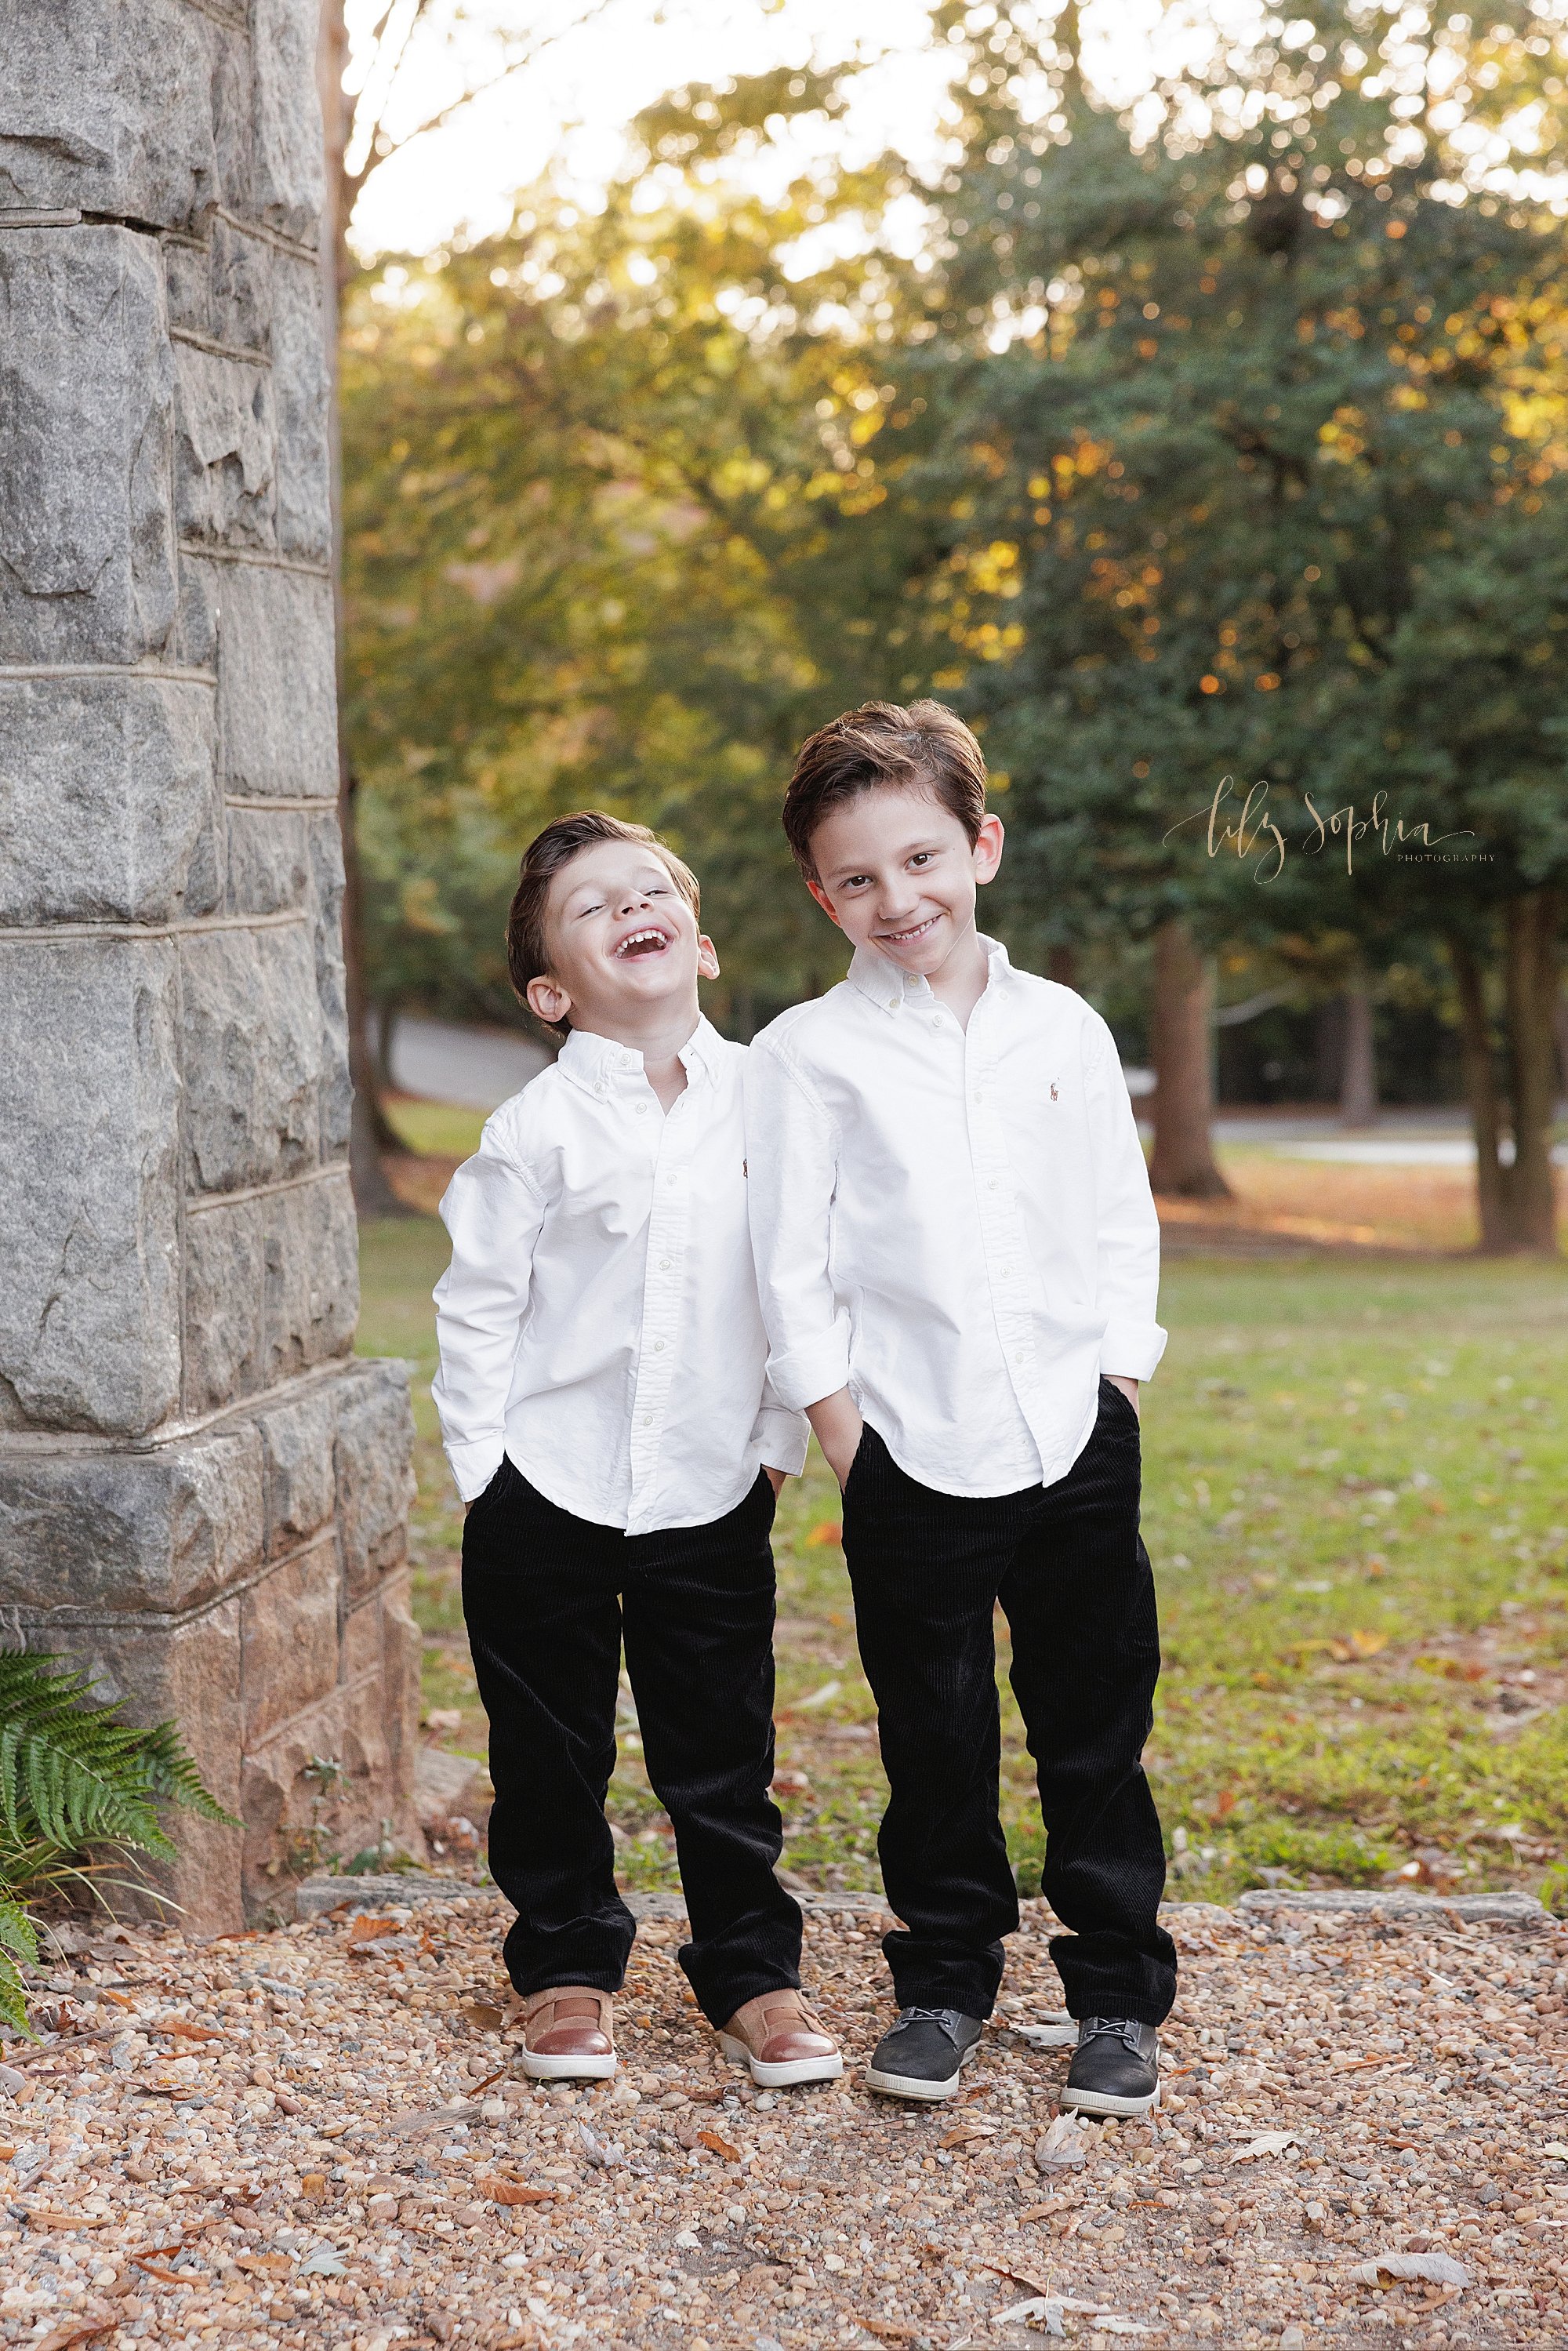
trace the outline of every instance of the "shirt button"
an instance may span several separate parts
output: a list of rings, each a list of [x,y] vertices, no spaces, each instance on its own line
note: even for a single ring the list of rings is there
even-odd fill
[[[636,1114],[641,1115],[645,1114],[647,1108],[647,1103],[643,1102],[640,1102],[635,1105]]]
[[[671,1270],[672,1261],[667,1259],[658,1260],[658,1270],[664,1271]]]
[[[898,1007],[900,998],[894,998],[888,1000],[888,1008],[896,1009]]]
[[[1021,1366],[1027,1360],[1026,1353],[1021,1351],[1016,1353],[1014,1358],[1015,1364]]]
[[[998,1188],[998,1179],[993,1178],[988,1180],[987,1189],[993,1191]]]
[[[653,1424],[653,1415],[645,1413],[642,1417],[641,1425],[644,1427],[651,1427]]]
[[[657,1353],[664,1351],[665,1343],[661,1340],[654,1342],[653,1352]]]

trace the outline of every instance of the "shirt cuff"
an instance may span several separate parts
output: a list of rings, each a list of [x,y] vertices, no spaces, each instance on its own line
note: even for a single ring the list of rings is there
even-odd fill
[[[848,1385],[849,1377],[848,1319],[839,1317],[829,1332],[782,1355],[770,1356],[768,1366],[768,1383],[779,1400],[789,1408],[801,1411]]]
[[[1168,1333],[1156,1323],[1113,1320],[1107,1327],[1101,1345],[1100,1373],[1142,1381],[1151,1378],[1165,1351]]]
[[[767,1405],[760,1409],[753,1434],[753,1442],[759,1449],[762,1465],[798,1477],[804,1468],[810,1439],[810,1426],[803,1414]]]
[[[444,1448],[460,1499],[466,1504],[476,1500],[486,1489],[495,1476],[505,1456],[505,1438],[497,1437],[448,1445]]]

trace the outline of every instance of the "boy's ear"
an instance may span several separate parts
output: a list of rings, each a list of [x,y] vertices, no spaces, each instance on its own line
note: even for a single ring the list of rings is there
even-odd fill
[[[1005,836],[1002,820],[993,813],[988,813],[982,820],[973,852],[977,883],[983,885],[993,880],[999,867]]]
[[[837,926],[842,927],[830,898],[821,883],[814,878],[807,877],[807,886],[811,895]]]
[[[529,1008],[547,1026],[558,1026],[566,1019],[570,1008],[570,1000],[566,991],[549,975],[539,975],[528,982],[525,996]]]
[[[720,966],[716,951],[711,939],[705,934],[699,934],[698,941],[697,968],[699,977],[708,979],[717,978],[720,975]]]

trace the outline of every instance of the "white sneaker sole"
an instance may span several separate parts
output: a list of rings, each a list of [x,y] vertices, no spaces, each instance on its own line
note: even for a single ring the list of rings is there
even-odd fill
[[[907,2077],[883,2072],[873,2065],[868,2066],[865,2078],[868,2087],[883,2095],[917,2102],[937,2103],[951,2099],[957,2092],[963,2069],[978,2048],[977,2042],[960,2054],[957,2067],[952,2075],[938,2082],[921,2077]]]
[[[528,2078],[537,2081],[553,2081],[581,2078],[601,2080],[612,2077],[617,2071],[618,2058],[614,2052],[601,2056],[586,2055],[576,2056],[529,2052],[525,2048],[520,2053],[521,2069]]]
[[[1064,2109],[1112,2117],[1124,2117],[1144,2114],[1158,2107],[1161,2102],[1161,2085],[1157,2084],[1150,2095],[1139,2096],[1117,2096],[1111,2094],[1071,2089],[1064,2086],[1059,2096],[1059,2105]]]
[[[769,2064],[756,2058],[744,2043],[721,2032],[716,2035],[722,2053],[732,2063],[747,2067],[754,2083],[761,2088],[773,2089],[836,2079],[842,2074],[843,2064],[841,2053]]]

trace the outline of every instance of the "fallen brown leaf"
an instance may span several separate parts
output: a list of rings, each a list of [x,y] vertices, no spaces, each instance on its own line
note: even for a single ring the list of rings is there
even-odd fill
[[[1049,2279],[1042,2279],[1037,2273],[1010,2262],[982,2257],[978,2265],[1000,2276],[1015,2280],[1029,2286],[1035,2294],[1049,2297],[1060,2291]]]
[[[256,2274],[273,2276],[284,2276],[290,2273],[293,2264],[290,2257],[285,2253],[268,2253],[256,2254],[240,2253],[235,2256],[235,2267]]]
[[[498,2176],[479,2178],[476,2182],[476,2189],[497,2204],[504,2206],[525,2206],[556,2199],[561,2192],[557,2189],[533,2187]]]
[[[181,2017],[172,2017],[159,2022],[152,2029],[158,2032],[197,2041],[219,2041],[225,2037],[221,2032]]]
[[[350,1946],[365,1944],[398,1931],[399,1922],[389,1917],[373,1914],[360,1914],[351,1920],[349,1929],[348,1940]]]
[[[68,2351],[68,2346],[84,2344],[117,2328],[121,2322],[117,2314],[99,2320],[68,2320],[57,2325],[40,2342],[32,2347],[32,2351]]]
[[[506,2020],[505,2011],[501,2007],[488,2001],[474,2000],[462,2002],[461,2012],[468,2022],[482,2030],[496,2030],[502,2026]]]
[[[726,2139],[716,2130],[704,2129],[696,2134],[697,2141],[717,2154],[727,2161],[738,2162],[742,2159],[740,2149]]]
[[[35,2209],[26,2215],[32,2224],[59,2229],[97,2228],[110,2225],[112,2216],[90,2214],[82,2211],[66,2212],[49,2209]]]
[[[913,2341],[920,2331],[916,2325],[901,2322],[894,2322],[863,2315],[857,2322],[862,2328],[882,2339],[894,2342]]]

